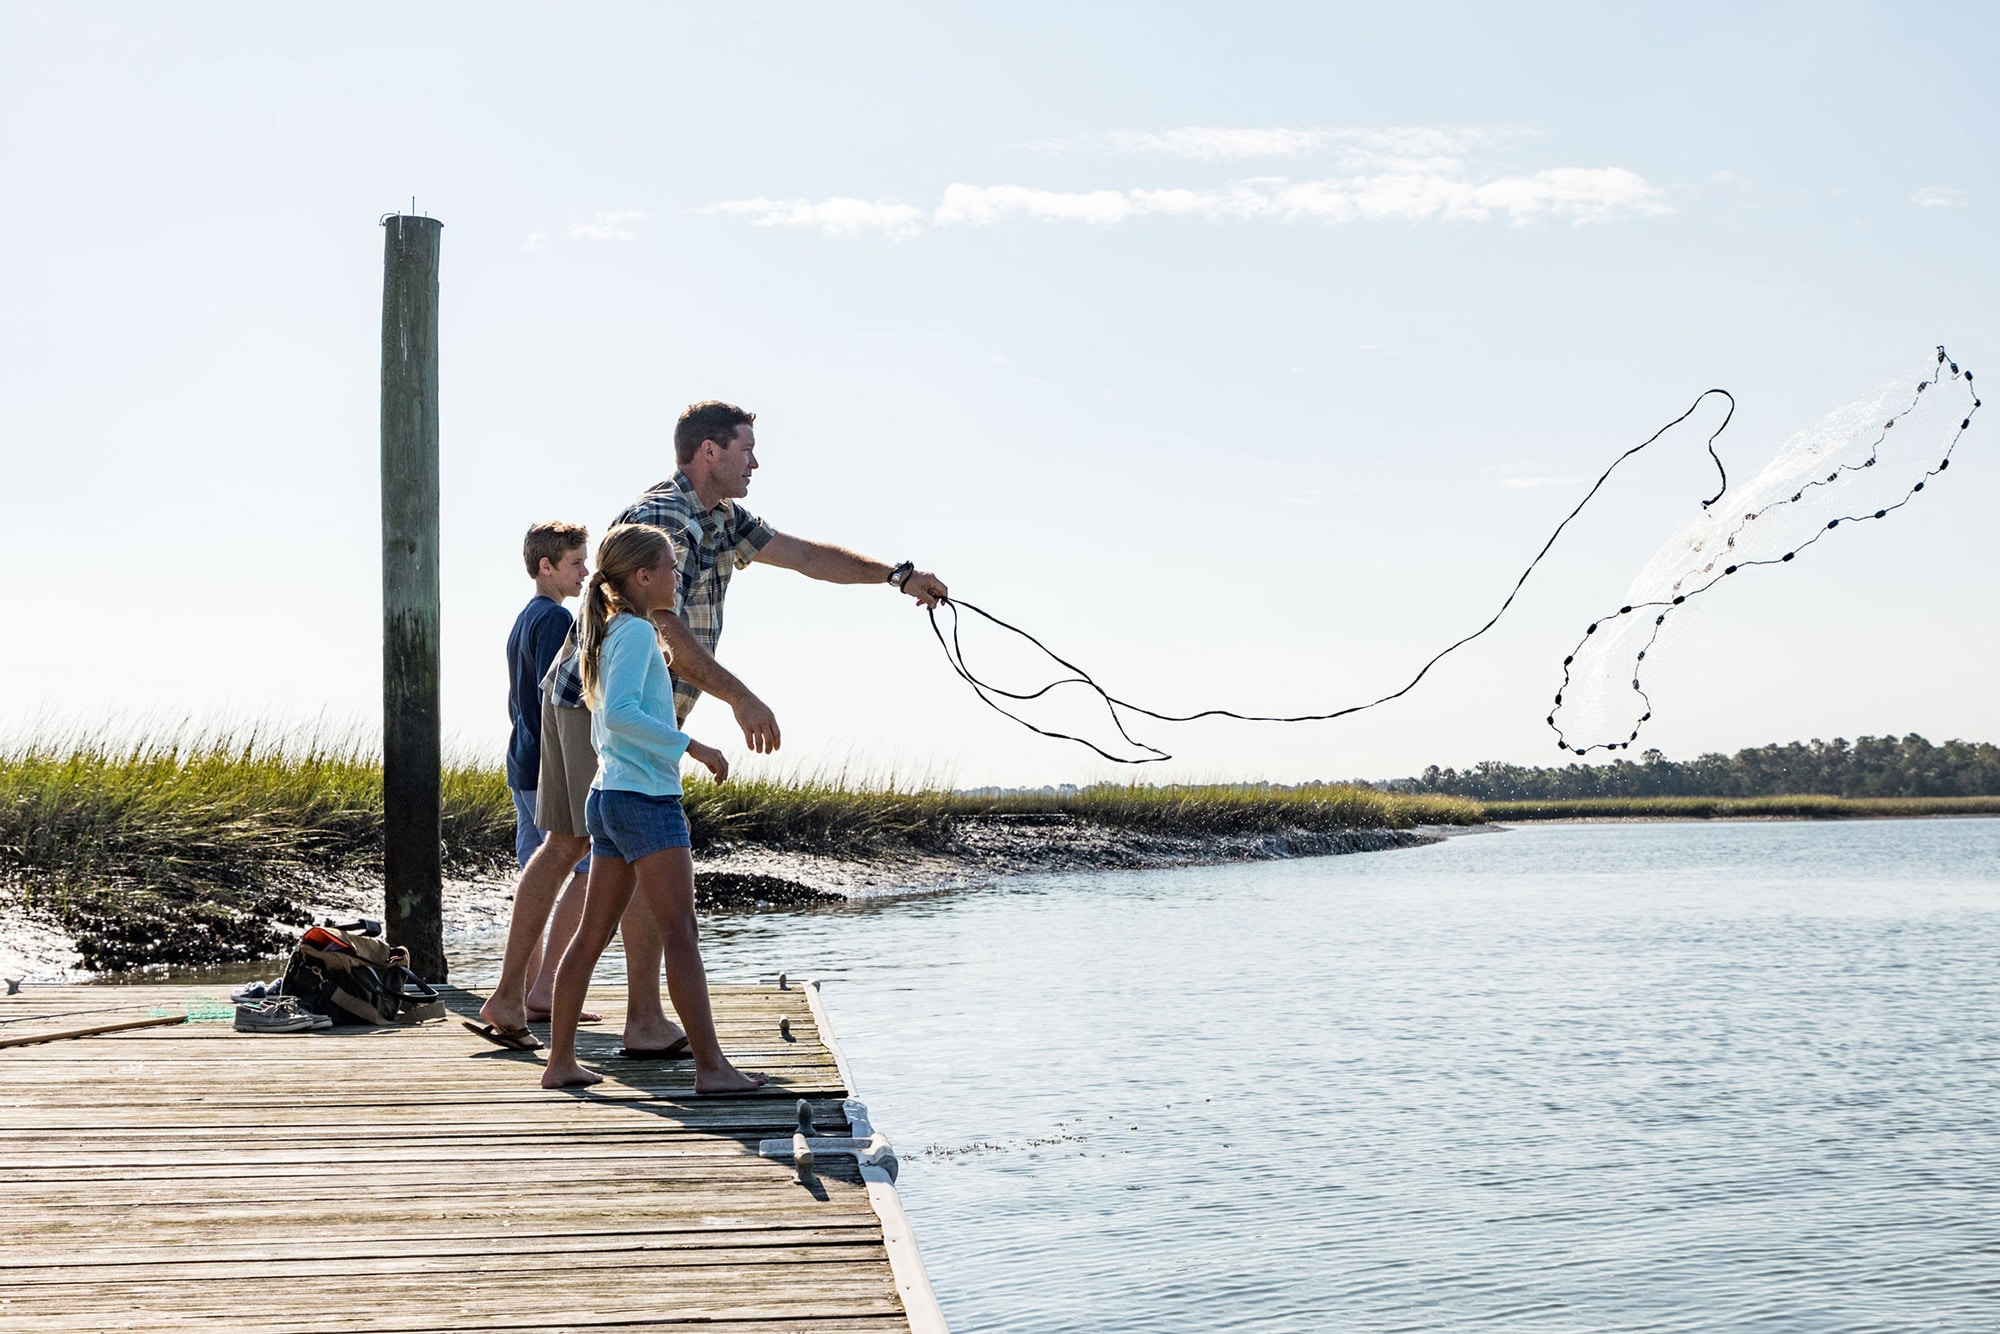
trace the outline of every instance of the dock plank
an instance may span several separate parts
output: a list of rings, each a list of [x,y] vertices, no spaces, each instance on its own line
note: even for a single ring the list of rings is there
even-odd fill
[[[225,1329],[263,1334],[683,1329],[697,1323],[745,1334],[910,1330],[867,1187],[849,1160],[824,1163],[814,1187],[796,1184],[787,1165],[758,1157],[757,1140],[790,1134],[799,1097],[809,1099],[822,1133],[846,1133],[844,1081],[801,990],[752,985],[714,987],[718,1031],[733,1060],[774,1077],[757,1096],[709,1100],[693,1095],[691,1065],[617,1058],[623,991],[593,991],[590,1006],[606,1018],[581,1033],[578,1053],[608,1081],[583,1092],[539,1089],[540,1057],[497,1050],[459,1027],[480,998],[448,991],[452,1019],[419,1027],[275,1036],[235,1034],[220,990],[161,985],[47,987],[0,999],[0,1030],[11,1036],[186,1011],[190,1023],[0,1049],[0,1178],[13,1226],[0,1235],[0,1329],[28,1331]]]

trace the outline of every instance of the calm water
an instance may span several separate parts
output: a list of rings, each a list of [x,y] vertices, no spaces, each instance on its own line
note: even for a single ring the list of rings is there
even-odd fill
[[[715,975],[818,974],[862,1095],[905,1158],[901,1188],[947,1314],[957,1331],[2000,1330],[2000,820],[1534,827],[1457,838],[1434,848],[1286,863],[1018,880],[993,889],[851,910],[711,920],[704,946]]]

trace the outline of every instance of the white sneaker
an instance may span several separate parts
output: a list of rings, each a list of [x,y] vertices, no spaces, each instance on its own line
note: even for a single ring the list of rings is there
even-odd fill
[[[303,1009],[295,997],[281,996],[261,1001],[246,1002],[237,1006],[233,1026],[237,1031],[255,1033],[292,1033],[332,1027],[331,1020]]]
[[[314,1021],[314,1031],[329,1030],[336,1025],[331,1017],[305,1008],[302,1002],[296,997],[279,994],[272,997],[270,999],[286,1003]]]

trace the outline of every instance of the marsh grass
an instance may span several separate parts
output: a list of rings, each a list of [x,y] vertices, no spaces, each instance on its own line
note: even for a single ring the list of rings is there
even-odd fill
[[[87,969],[120,968],[148,962],[211,962],[260,957],[280,948],[306,916],[300,901],[316,885],[378,865],[382,810],[380,765],[357,741],[265,734],[236,737],[190,734],[122,743],[96,736],[21,745],[0,753],[0,875],[17,884],[23,908],[57,921],[79,941]],[[500,775],[459,765],[445,774],[444,848],[448,863],[464,868],[491,863],[496,846],[511,846],[512,804]]]
[[[167,962],[214,962],[262,957],[288,946],[318,888],[379,872],[383,801],[380,763],[372,744],[359,736],[252,732],[230,735],[185,733],[132,742],[87,735],[0,748],[0,880],[13,886],[26,910],[57,922],[79,942],[85,968],[104,970]],[[2000,813],[2000,798],[1844,799],[1833,797],[1667,798],[1485,803],[1462,797],[1385,792],[1357,786],[1098,785],[1067,795],[976,796],[927,785],[838,774],[688,783],[685,802],[697,848],[756,847],[849,856],[949,850],[968,821],[1051,819],[1151,835],[1217,837],[1567,818],[1817,818]],[[442,851],[452,874],[490,873],[511,862],[513,810],[501,771],[460,761],[444,772]]]
[[[1312,786],[1286,789],[1251,785],[1096,785],[1062,797],[1005,797],[992,800],[990,814],[1061,814],[1086,823],[1160,834],[1205,835],[1256,835],[1291,831],[1330,832],[1357,829],[1405,829],[1424,824],[1469,825],[1483,821],[1481,804],[1468,798],[1392,794],[1357,786]]]
[[[723,785],[696,778],[685,782],[684,803],[696,849],[755,846],[813,853],[863,855],[901,849],[935,849],[948,845],[954,823],[967,812],[964,800],[945,790],[900,786],[893,781],[852,780],[838,775],[782,779],[766,777],[735,778]]]
[[[79,943],[87,969],[106,970],[163,962],[211,962],[260,957],[285,947],[319,886],[380,871],[382,772],[373,746],[358,736],[256,731],[236,734],[180,733],[128,742],[94,734],[29,742],[0,751],[0,877],[14,885],[26,910],[60,923]],[[1083,824],[1166,835],[1232,835],[1477,822],[1479,803],[1452,797],[1395,795],[1354,788],[1289,790],[1195,786],[1102,786],[1064,797],[978,797],[929,786],[835,775],[689,782],[685,802],[697,848],[751,846],[849,856],[948,849],[961,822],[1010,816],[1061,817]],[[505,866],[513,849],[513,809],[500,771],[458,762],[443,774],[443,854],[450,871],[468,875]]]
[[[696,847],[750,845],[820,853],[865,854],[899,849],[938,850],[950,847],[956,826],[967,820],[1030,816],[1061,817],[1077,823],[1163,835],[1213,836],[1412,827],[1421,824],[1472,824],[1482,819],[1480,803],[1463,798],[1383,793],[1355,786],[1290,789],[1196,785],[1097,785],[1069,795],[978,796],[836,776],[829,778],[735,780],[720,786],[700,780],[688,782],[685,799]]]
[[[247,737],[149,740],[120,746],[89,738],[67,746],[31,744],[0,754],[0,855],[20,869],[166,886],[192,883],[248,884],[285,872],[335,873],[377,857],[383,816],[380,762],[355,742]],[[444,774],[444,850],[448,863],[481,864],[511,838],[512,806],[501,773],[455,765]]]

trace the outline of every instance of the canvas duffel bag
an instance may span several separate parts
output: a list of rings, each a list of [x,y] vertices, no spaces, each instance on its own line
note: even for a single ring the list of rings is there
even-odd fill
[[[296,996],[303,1007],[331,1018],[336,1025],[384,1025],[444,1018],[444,1007],[436,991],[409,971],[407,950],[358,931],[323,925],[309,928],[292,955],[280,987],[281,994]]]

